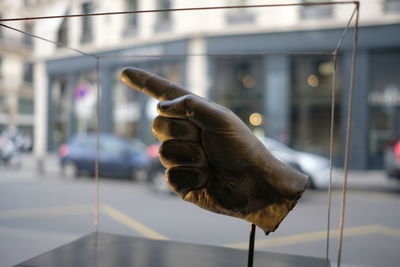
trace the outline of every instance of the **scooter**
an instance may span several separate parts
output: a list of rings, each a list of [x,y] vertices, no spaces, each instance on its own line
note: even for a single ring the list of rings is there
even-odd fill
[[[21,159],[20,152],[18,148],[14,142],[9,138],[5,136],[0,136],[0,163],[8,167],[12,167],[17,168],[21,167],[22,164]]]

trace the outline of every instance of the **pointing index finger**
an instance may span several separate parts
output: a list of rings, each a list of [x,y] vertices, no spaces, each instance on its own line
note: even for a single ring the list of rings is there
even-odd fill
[[[129,86],[136,90],[144,93],[161,101],[170,100],[174,99],[178,97],[186,95],[190,93],[181,87],[167,80],[143,70],[138,68],[129,67],[124,69],[121,75],[121,80]]]

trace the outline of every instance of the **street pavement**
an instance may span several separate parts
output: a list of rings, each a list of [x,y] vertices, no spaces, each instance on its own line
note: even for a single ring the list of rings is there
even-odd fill
[[[400,191],[400,181],[388,178],[382,170],[350,170],[348,174],[348,180],[347,187],[351,190],[367,190],[371,189],[375,191]],[[38,167],[37,158],[30,154],[22,155],[23,168],[13,173],[12,176],[8,176],[9,179],[14,179],[14,177],[21,179],[34,179],[33,173],[38,174]],[[43,159],[44,164],[43,169],[44,172],[40,175],[42,179],[58,179],[60,175],[60,170],[58,158],[56,154],[52,153],[46,155]],[[341,190],[344,182],[344,173],[342,169],[335,169],[333,175],[335,177],[333,184],[334,189]],[[3,176],[0,181],[7,179],[7,176]]]
[[[96,194],[96,186],[92,178],[64,179],[59,175],[58,161],[56,155],[47,155],[45,162],[45,174],[37,174],[35,160],[31,155],[24,155],[22,169],[8,169],[0,165],[0,266],[10,266],[78,238],[95,230]],[[241,220],[208,212],[182,200],[173,195],[156,192],[143,181],[134,182],[126,180],[101,179],[99,190],[100,195],[98,227],[100,231],[158,239],[166,239],[186,242],[246,249],[249,225]],[[342,266],[348,267],[391,266],[399,266],[400,256],[400,185],[394,181],[387,179],[382,171],[351,171],[349,175],[342,260]],[[276,232],[266,237],[261,231],[257,231],[256,250],[320,257],[325,257],[327,248],[327,192],[308,190],[295,208],[282,223]],[[329,257],[334,265],[337,260],[341,191],[341,170],[335,170],[336,178],[332,195],[329,253]]]

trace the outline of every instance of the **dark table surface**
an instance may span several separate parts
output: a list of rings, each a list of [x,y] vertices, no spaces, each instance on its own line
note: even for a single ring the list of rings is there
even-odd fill
[[[118,267],[212,267],[214,266],[223,267],[247,266],[247,251],[221,247],[208,246],[170,241],[151,240],[142,238],[132,237],[99,232],[90,234],[72,242],[14,266],[21,267]],[[254,257],[254,267],[260,266],[283,267],[291,267],[330,266],[324,259],[305,256],[291,255],[256,251]]]

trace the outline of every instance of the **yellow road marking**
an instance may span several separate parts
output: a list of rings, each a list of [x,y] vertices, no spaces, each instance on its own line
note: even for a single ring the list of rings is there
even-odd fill
[[[6,210],[0,212],[0,219],[29,218],[41,217],[62,216],[78,215],[94,211],[94,205],[74,205],[72,206],[57,206],[34,208],[28,209]],[[154,239],[167,240],[168,238],[136,220],[121,212],[107,204],[102,204],[100,207],[102,212],[109,217],[148,238]],[[326,231],[315,232],[265,239],[256,241],[255,247],[258,248],[273,247],[318,241],[326,239]],[[368,225],[364,226],[352,227],[344,229],[344,236],[354,236],[370,234],[380,234],[396,238],[400,238],[400,230],[395,228],[382,225]],[[234,248],[247,249],[248,245],[248,241],[242,242],[225,244],[224,246]],[[339,238],[339,229],[334,229],[330,231],[330,238]]]
[[[390,227],[381,225],[379,225],[378,233],[379,232],[381,234],[393,237],[400,238],[400,230],[395,228]]]
[[[92,205],[74,205],[72,206],[57,206],[23,209],[10,210],[0,211],[0,219],[34,218],[39,217],[65,216],[78,215],[93,212],[95,207]],[[103,203],[100,207],[102,212],[109,217],[148,238],[154,239],[167,240],[168,238],[145,225],[110,206]]]
[[[29,217],[27,218],[42,217],[61,216],[74,215],[78,215],[89,212],[94,210],[94,205],[74,205],[72,206],[60,206],[42,207],[38,208],[22,209],[10,210],[0,211],[0,219],[5,219],[24,218]]]
[[[118,222],[134,230],[144,236],[151,239],[167,240],[168,238],[161,234],[153,230],[147,226],[119,211],[106,204],[102,204],[101,206],[101,210],[107,215]]]
[[[273,247],[303,243],[318,241],[326,239],[327,231],[319,231],[317,232],[307,233],[266,239],[261,240],[257,240],[255,244],[255,248],[260,248]],[[354,236],[370,234],[376,233],[394,237],[400,238],[400,230],[393,228],[385,226],[379,225],[367,225],[365,226],[352,227],[344,229],[344,236]],[[236,243],[225,244],[224,246],[233,248],[244,249],[248,249],[248,242],[240,242]],[[338,228],[330,231],[330,238],[338,238],[340,233]]]

